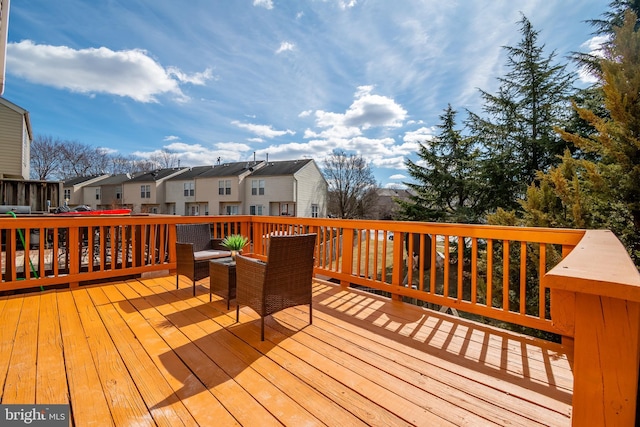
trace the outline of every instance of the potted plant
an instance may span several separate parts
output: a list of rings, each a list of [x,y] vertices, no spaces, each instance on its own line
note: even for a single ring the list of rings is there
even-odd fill
[[[236,254],[243,251],[242,250],[248,242],[248,238],[239,234],[234,234],[227,236],[221,241],[221,245],[226,248],[230,250],[232,259],[235,259]]]

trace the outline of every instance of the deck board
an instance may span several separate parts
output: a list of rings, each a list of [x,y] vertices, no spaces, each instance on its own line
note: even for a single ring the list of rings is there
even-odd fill
[[[240,323],[235,323],[235,305],[228,311],[225,302],[215,296],[209,303],[208,279],[198,282],[196,298],[186,282],[176,291],[174,276],[134,280],[0,298],[0,403],[70,403],[74,425],[350,425],[554,425],[570,425],[573,380],[570,357],[564,347],[320,281],[314,283],[314,323],[308,326],[308,306],[293,307],[265,319],[265,341],[261,343],[258,318],[249,308],[241,308]]]

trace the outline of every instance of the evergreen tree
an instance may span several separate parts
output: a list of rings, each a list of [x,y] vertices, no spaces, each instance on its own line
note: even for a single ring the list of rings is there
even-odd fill
[[[416,194],[407,201],[399,201],[401,218],[411,220],[435,221],[463,223],[477,223],[482,214],[479,206],[481,189],[477,174],[479,153],[469,138],[464,138],[456,127],[456,111],[449,105],[440,117],[441,122],[438,126],[440,132],[432,141],[419,144],[418,154],[425,166],[423,166],[408,159],[405,162],[410,176],[415,180],[411,183],[405,183]]]
[[[574,105],[579,116],[596,130],[588,135],[558,130],[564,139],[572,143],[583,152],[590,153],[595,160],[587,158],[576,158],[567,151],[562,159],[562,163],[545,174],[539,174],[539,184],[530,186],[523,204],[526,212],[524,225],[557,226],[566,226],[582,228],[607,228],[612,230],[626,246],[636,265],[640,264],[640,33],[634,30],[638,19],[634,12],[628,11],[624,26],[618,30],[615,38],[605,49],[605,58],[600,60],[602,88],[607,115],[603,116],[589,109]],[[503,222],[504,218],[493,218],[494,221]]]
[[[572,90],[573,76],[565,71],[566,65],[554,64],[555,52],[544,57],[544,45],[538,45],[538,34],[524,15],[520,21],[522,38],[518,46],[506,47],[508,72],[505,77],[499,78],[500,87],[496,95],[482,91],[484,117],[469,112],[469,125],[472,135],[483,148],[483,165],[484,179],[487,185],[485,209],[490,212],[499,207],[510,209],[518,208],[518,200],[524,197],[527,186],[534,181],[538,170],[546,171],[558,162],[558,158],[567,146],[554,130],[554,126],[563,125],[569,116],[569,96]]]
[[[616,29],[622,26],[626,11],[630,10],[634,12],[636,17],[640,16],[640,0],[612,0],[609,4],[609,10],[602,14],[602,19],[593,19],[588,21],[595,29],[593,35],[607,36],[611,39],[614,39]],[[571,55],[575,61],[584,67],[588,71],[596,73],[600,73],[598,50],[594,53],[575,52]],[[636,32],[640,27],[640,21],[637,17],[634,29]],[[605,47],[610,40],[606,40],[604,45]]]

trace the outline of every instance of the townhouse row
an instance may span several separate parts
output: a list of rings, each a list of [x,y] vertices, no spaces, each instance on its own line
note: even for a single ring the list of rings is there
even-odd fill
[[[74,178],[63,182],[63,201],[69,206],[85,205],[97,210],[121,208],[131,209],[135,213],[148,213],[182,215],[256,215],[312,217],[325,217],[327,213],[327,182],[313,159],[285,161],[259,161],[226,163],[218,165],[161,169],[134,176],[126,174],[113,176],[107,175]]]

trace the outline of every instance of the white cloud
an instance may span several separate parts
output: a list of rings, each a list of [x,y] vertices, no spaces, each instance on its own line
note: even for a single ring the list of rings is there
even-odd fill
[[[354,7],[357,3],[357,0],[339,0],[338,3],[339,7],[342,9],[346,9]]]
[[[169,135],[165,137],[164,137],[163,141],[176,141],[180,139],[178,136],[173,135]]]
[[[404,142],[423,142],[432,140],[435,136],[435,128],[431,127],[423,127],[413,131],[406,132],[403,138]]]
[[[394,180],[405,180],[407,177],[405,175],[401,174],[394,174],[390,176],[389,175],[389,179]]]
[[[261,137],[270,138],[286,135],[286,134],[295,135],[295,131],[289,130],[280,131],[278,130],[274,130],[271,125],[260,125],[254,124],[244,123],[237,121],[232,121],[231,123],[236,126],[240,128],[245,129]]]
[[[279,54],[286,51],[293,51],[295,48],[295,44],[294,44],[290,42],[283,41],[280,46],[276,51],[277,52],[274,53]]]
[[[205,81],[211,78],[211,71],[208,69],[201,73],[189,75],[173,67],[165,69],[145,51],[140,49],[114,51],[105,47],[76,50],[65,46],[37,45],[28,39],[17,43],[8,44],[7,67],[8,71],[31,82],[91,95],[98,93],[103,93],[127,97],[142,103],[157,102],[157,95],[170,94],[177,100],[184,101],[188,99],[181,91],[180,84],[186,82],[203,86]]]
[[[212,70],[208,68],[203,72],[199,73],[187,74],[175,67],[168,67],[167,70],[168,74],[176,77],[180,82],[184,83],[188,83],[196,85],[205,85],[207,80],[211,80],[213,77]]]
[[[602,45],[611,40],[609,36],[600,35],[602,36],[595,36],[583,43],[581,47],[588,49],[589,53],[602,57]]]
[[[610,40],[610,36],[595,36],[590,39],[581,45],[582,48],[586,48],[589,54],[602,58],[604,55],[602,48],[604,44]],[[592,84],[598,82],[598,78],[590,72],[584,67],[583,67],[578,70],[578,77],[581,82],[588,84]]]
[[[253,5],[256,6],[263,7],[269,10],[273,9],[273,1],[271,0],[254,0]]]
[[[355,95],[355,100],[344,114],[321,111],[316,111],[316,125],[320,127],[332,127],[337,126],[342,127],[368,129],[374,127],[400,127],[407,115],[407,111],[389,97],[371,94],[373,87],[369,86],[360,86]]]

